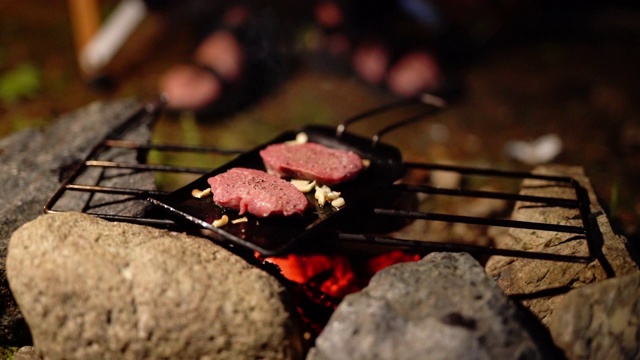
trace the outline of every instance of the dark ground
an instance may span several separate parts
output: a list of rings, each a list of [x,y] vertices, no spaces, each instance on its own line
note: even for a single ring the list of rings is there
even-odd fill
[[[451,78],[456,79],[462,94],[448,111],[407,130],[400,130],[387,140],[400,148],[407,159],[436,162],[451,162],[464,165],[527,170],[531,168],[506,157],[502,149],[509,140],[531,140],[548,133],[558,134],[564,142],[563,151],[554,162],[583,166],[620,231],[637,242],[640,216],[640,98],[638,83],[640,79],[640,8],[633,1],[603,2],[563,2],[563,6],[548,0],[509,18],[509,24],[477,50],[450,63]],[[14,1],[0,0],[0,83],[8,83],[7,76],[18,76],[22,85],[17,89],[0,84],[0,137],[26,127],[43,126],[61,115],[94,101],[133,97],[144,99],[153,97],[157,75],[172,63],[188,59],[190,43],[175,30],[158,45],[140,47],[150,53],[134,66],[115,68],[117,86],[109,92],[87,85],[78,72],[66,3],[61,1],[35,0]],[[343,71],[327,71],[327,66],[318,66],[318,59],[311,54],[275,90],[237,114],[213,121],[198,121],[189,116],[163,117],[155,132],[157,141],[173,143],[209,144],[245,149],[263,142],[283,130],[310,123],[334,124],[344,118],[391,99],[385,92],[369,87]],[[303,28],[296,43],[308,51],[315,31],[311,28]],[[153,24],[144,24],[141,39],[154,28]],[[105,14],[117,2],[102,1]],[[134,43],[132,53],[139,54]]]

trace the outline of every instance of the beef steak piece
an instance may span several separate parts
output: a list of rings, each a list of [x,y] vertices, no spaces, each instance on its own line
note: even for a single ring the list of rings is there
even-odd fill
[[[275,176],[259,170],[246,168],[235,168],[207,179],[213,193],[213,201],[219,205],[238,210],[240,214],[247,212],[259,217],[265,217],[273,215],[282,215],[286,216],[303,213],[308,204],[306,196],[288,182]]]
[[[301,144],[283,143],[271,145],[260,151],[260,155],[268,172],[283,178],[290,178],[310,180],[315,180],[320,184],[333,185],[354,178],[363,168],[362,159],[354,152],[345,150],[330,148],[317,143],[308,142]]]

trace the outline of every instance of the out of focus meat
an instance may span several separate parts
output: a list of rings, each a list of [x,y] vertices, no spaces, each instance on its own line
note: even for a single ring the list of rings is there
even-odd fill
[[[234,168],[208,179],[213,195],[214,202],[222,206],[238,210],[240,214],[247,212],[259,217],[265,217],[273,215],[282,215],[287,216],[303,213],[308,204],[306,197],[290,183],[275,176],[259,170],[244,168]]]
[[[303,144],[287,143],[273,144],[260,151],[260,155],[268,172],[283,178],[314,180],[321,184],[332,185],[354,178],[363,168],[362,159],[355,152],[330,148],[317,143],[308,142]]]

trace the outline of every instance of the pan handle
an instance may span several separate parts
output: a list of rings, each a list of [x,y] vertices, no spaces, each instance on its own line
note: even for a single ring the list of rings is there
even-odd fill
[[[420,104],[429,106],[428,111],[424,111],[417,115],[390,125],[384,128],[374,135],[372,139],[372,146],[375,146],[378,142],[381,136],[394,129],[419,119],[424,116],[435,112],[445,107],[447,102],[443,99],[434,95],[424,93],[417,96],[382,105],[378,107],[368,110],[353,117],[347,119],[337,126],[336,131],[336,137],[340,139],[345,132],[348,126],[356,122],[387,111],[397,108],[399,108],[413,104]]]

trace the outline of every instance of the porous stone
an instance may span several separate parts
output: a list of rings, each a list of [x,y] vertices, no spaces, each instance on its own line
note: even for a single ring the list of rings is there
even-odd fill
[[[319,360],[330,359],[415,359],[427,357],[433,359],[539,359],[555,356],[549,341],[542,333],[528,333],[537,326],[528,323],[529,319],[500,290],[492,279],[488,278],[479,262],[466,253],[432,253],[420,261],[397,264],[384,269],[375,275],[368,286],[359,293],[349,295],[341,302],[316,342],[307,359]]]
[[[7,263],[7,273],[10,286],[31,330],[35,348],[49,359],[75,358],[80,359],[139,358],[291,359],[300,356],[299,337],[286,301],[284,287],[276,278],[206,239],[132,224],[108,222],[83,213],[68,212],[42,216],[18,229],[11,238]]]
[[[140,104],[130,99],[108,103],[98,102],[63,116],[47,129],[41,130],[30,129],[22,131],[0,141],[0,224],[0,342],[7,344],[23,345],[31,343],[29,332],[9,289],[6,279],[5,262],[8,241],[13,231],[23,224],[42,214],[44,205],[58,187],[70,168],[86,155],[88,150],[113,129],[121,124],[139,108]],[[152,188],[155,184],[151,173],[139,173],[128,176],[116,176],[112,170],[101,174],[94,172],[82,180],[84,184],[95,184],[100,179],[109,182],[113,186],[133,181],[142,188]],[[88,200],[88,194],[74,193],[64,197],[64,209],[82,209]],[[145,125],[133,132],[131,139],[144,142],[150,139],[150,129]],[[121,151],[115,150],[104,154],[114,159],[135,161],[135,154],[125,154]],[[120,209],[127,208],[130,213],[140,212],[141,205],[128,206],[120,204]],[[100,196],[93,201],[101,201]]]
[[[19,348],[13,355],[13,360],[42,360],[42,357],[40,357],[34,347],[30,346],[26,346]]]
[[[486,271],[493,276],[506,294],[521,296],[523,304],[547,326],[551,317],[562,298],[564,290],[578,287],[608,278],[613,275],[620,276],[638,272],[638,267],[628,250],[625,238],[614,232],[605,213],[599,204],[589,180],[581,167],[556,165],[547,165],[533,169],[535,174],[572,177],[587,191],[593,223],[598,225],[595,238],[596,246],[600,253],[599,259],[587,264],[520,258],[492,257],[486,264]],[[519,250],[548,252],[567,255],[588,256],[589,252],[585,236],[547,231],[527,229],[510,229],[494,239],[496,247]],[[511,217],[516,220],[554,224],[578,226],[583,225],[577,209],[555,206],[542,206],[536,203],[518,202]],[[520,193],[524,195],[576,199],[575,191],[564,183],[555,182],[547,180],[525,179],[522,184]]]
[[[564,352],[568,359],[640,359],[640,274],[636,273],[622,277],[606,280],[576,289],[568,293],[559,303],[550,320],[550,330],[555,342]]]

